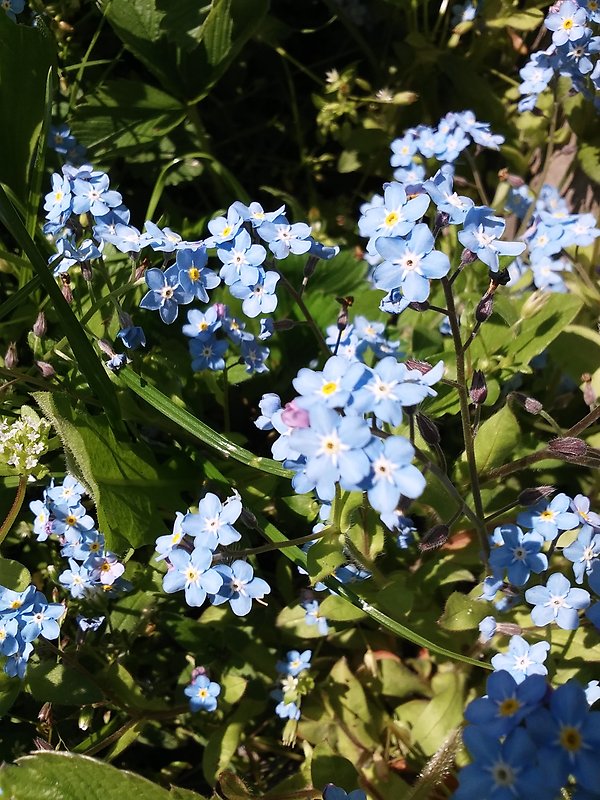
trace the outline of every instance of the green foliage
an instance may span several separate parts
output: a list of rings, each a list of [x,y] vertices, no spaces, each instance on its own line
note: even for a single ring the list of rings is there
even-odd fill
[[[0,183],[6,184],[23,205],[27,201],[34,160],[46,112],[46,90],[48,75],[55,65],[56,49],[51,37],[45,36],[41,30],[13,24],[3,13],[0,17],[0,115],[3,121],[0,127],[0,149],[4,155],[0,163]],[[23,65],[20,69],[15,65]]]
[[[46,800],[75,800],[84,794],[91,800],[105,800],[109,797],[123,796],[131,793],[143,800],[174,800],[181,797],[177,789],[170,790],[164,789],[141,777],[130,772],[117,769],[107,764],[85,756],[62,752],[52,753],[47,752],[21,758],[12,766],[3,766],[0,772],[0,787],[6,795],[18,797],[27,800],[35,798]],[[186,793],[184,797],[203,799],[195,793]]]
[[[371,291],[356,224],[357,209],[391,179],[389,143],[408,129],[469,107],[507,139],[500,151],[480,150],[456,161],[458,191],[508,217],[506,240],[519,238],[532,221],[504,212],[509,190],[522,177],[535,188],[547,180],[569,187],[574,212],[598,173],[597,115],[581,94],[571,97],[564,77],[541,96],[535,113],[518,114],[518,71],[539,41],[546,9],[538,2],[485,0],[474,20],[453,24],[452,5],[379,0],[366,6],[368,24],[358,18],[360,3],[270,3],[266,0],[100,0],[59,0],[48,7],[47,25],[24,12],[15,26],[0,10],[0,108],[3,112],[0,211],[1,318],[19,359],[1,358],[3,416],[37,402],[56,434],[34,480],[19,486],[13,468],[2,467],[1,483],[0,585],[20,592],[31,584],[65,608],[58,640],[37,640],[23,682],[0,671],[0,711],[8,734],[0,741],[0,787],[8,798],[138,797],[225,800],[320,798],[328,781],[382,800],[423,800],[451,793],[464,753],[459,749],[465,704],[483,691],[492,652],[506,650],[507,636],[477,643],[478,624],[495,609],[480,598],[488,533],[517,519],[519,493],[539,483],[596,497],[599,435],[594,418],[600,387],[596,245],[569,249],[568,293],[532,292],[530,270],[509,287],[476,260],[450,281],[462,347],[437,328],[450,300],[433,280],[430,307],[393,316],[380,312],[381,290]],[[139,229],[146,218],[195,242],[232,202],[258,200],[269,210],[284,202],[290,222],[309,221],[315,239],[342,248],[335,258],[312,265],[299,255],[273,264],[281,273],[268,373],[251,376],[237,355],[229,357],[227,377],[209,371],[192,373],[181,327],[187,307],[171,327],[140,307],[144,269],[171,264],[175,255],[145,249],[141,258],[106,246],[101,259],[56,278],[46,264],[54,246],[38,224],[39,201],[64,158],[45,149],[50,120],[70,126],[94,167],[108,171]],[[276,391],[284,404],[294,397],[293,380],[302,366],[321,369],[328,352],[319,332],[345,323],[339,309],[382,323],[400,358],[446,364],[444,379],[419,407],[440,433],[425,440],[407,409],[398,428],[372,422],[375,435],[412,437],[428,487],[414,502],[401,497],[398,511],[411,517],[416,533],[411,544],[382,522],[363,491],[339,491],[324,531],[313,534],[324,510],[313,494],[293,495],[292,472],[269,456],[276,433],[255,429],[262,394]],[[153,554],[153,542],[209,491],[227,499],[236,490],[244,506],[239,539],[216,556],[222,564],[246,558],[272,591],[241,618],[227,604],[195,607],[162,589],[169,562]],[[126,592],[69,597],[58,576],[68,567],[55,536],[36,541],[27,504],[41,497],[43,473],[60,483],[67,471],[81,480],[91,494],[82,501],[125,566]],[[600,649],[591,625],[570,633],[553,627],[548,665],[551,684],[593,680]],[[118,373],[107,373],[95,342],[106,352],[129,315],[145,329],[147,342]],[[183,689],[202,671],[221,685],[216,711],[191,713]],[[574,433],[583,440],[585,466],[536,457],[550,439]],[[311,650],[311,668],[282,684],[276,664],[291,650]],[[521,602],[502,616],[533,643],[549,632],[532,626],[528,606]],[[456,269],[462,253],[454,225],[436,238]],[[475,370],[483,372],[489,393],[480,408],[467,395]],[[300,719],[282,719],[273,712],[281,697],[299,702]],[[370,578],[343,584],[335,572],[344,564],[368,571]],[[222,285],[211,296],[242,319],[240,304]],[[568,533],[552,554],[554,569],[571,574],[561,549],[576,536]],[[476,307],[492,291],[495,303],[490,318],[476,326]],[[329,632],[307,623],[307,604],[316,600]],[[513,392],[540,400],[542,412],[530,414]],[[42,742],[61,751],[19,758]],[[429,531],[443,524],[449,533],[433,544]],[[43,334],[31,330],[40,310],[46,315]],[[98,619],[85,633],[76,623],[79,616]],[[88,214],[72,222],[87,237]],[[365,351],[370,367],[384,354]]]

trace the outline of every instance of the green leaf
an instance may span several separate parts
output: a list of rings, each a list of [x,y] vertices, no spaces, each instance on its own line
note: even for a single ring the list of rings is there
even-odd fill
[[[119,770],[107,764],[89,757],[66,752],[44,752],[19,758],[15,765],[4,765],[0,771],[0,786],[6,796],[21,800],[80,800],[84,797],[88,800],[108,800],[112,798],[134,797],[138,800],[169,800],[172,796],[169,791],[131,772]]]
[[[0,185],[0,219],[9,230],[31,263],[52,303],[79,367],[85,376],[91,389],[107,413],[111,413],[119,421],[120,412],[114,387],[109,379],[104,366],[88,339],[81,325],[64,297],[43,256],[28,233],[21,219],[3,189]]]
[[[74,135],[86,146],[94,149],[97,157],[105,153],[114,156],[146,149],[149,143],[164,137],[186,117],[186,110],[178,100],[158,89],[140,82],[121,79],[107,82],[85,98],[84,102],[78,106],[71,125]]]
[[[204,750],[202,761],[203,771],[207,781],[213,784],[218,774],[228,767],[239,745],[244,730],[249,720],[265,708],[263,703],[247,697],[242,705],[238,706],[227,722],[211,735]]]
[[[509,407],[505,405],[502,409],[484,422],[478,430],[474,445],[477,468],[480,474],[504,463],[511,458],[520,441],[521,433],[518,423]]]
[[[367,615],[362,611],[354,607],[351,603],[344,599],[335,595],[331,595],[323,600],[319,609],[319,615],[333,621],[349,622],[364,619]]]
[[[582,142],[577,149],[577,159],[582,169],[589,178],[596,183],[600,183],[600,146]]]
[[[233,27],[233,22],[231,14],[231,0],[213,0],[210,11],[203,25],[203,40],[209,64],[213,66],[223,61],[231,48],[231,42]]]
[[[66,452],[71,456],[82,479],[92,493],[98,516],[98,526],[105,536],[107,548],[119,552],[130,546],[135,547],[154,542],[157,534],[164,526],[159,510],[161,498],[157,493],[161,487],[152,452],[141,442],[133,443],[117,440],[106,416],[93,416],[73,408],[69,397],[56,393],[39,392],[33,396],[58,433]],[[168,490],[162,486],[163,494]]]
[[[0,126],[0,183],[6,184],[24,204],[28,198],[32,166],[46,111],[46,88],[48,73],[56,61],[54,37],[47,37],[38,29],[14,23],[3,12],[0,16],[0,118],[3,122]]]
[[[506,364],[521,367],[527,366],[531,359],[543,352],[551,342],[558,338],[566,326],[572,322],[582,307],[582,300],[573,295],[555,294],[545,295],[543,307],[535,310],[522,322],[517,332],[508,341],[506,352]],[[525,304],[524,308],[528,305],[529,299]]]
[[[491,19],[486,19],[486,26],[493,29],[510,27],[520,31],[529,31],[534,30],[540,26],[544,19],[544,13],[539,9],[531,8]]]
[[[307,554],[307,567],[310,578],[313,584],[332,574],[338,566],[344,563],[345,559],[342,550],[338,535],[334,533],[333,535],[325,536],[310,547]]]
[[[120,381],[134,392],[152,407],[203,442],[217,451],[225,458],[231,457],[238,461],[261,471],[276,475],[287,477],[293,477],[293,472],[283,467],[277,462],[268,458],[258,457],[249,451],[240,447],[202,422],[188,411],[176,404],[165,395],[142,379],[131,368],[125,368],[120,371],[119,376]]]
[[[413,742],[417,744],[426,756],[431,756],[436,752],[450,732],[462,723],[463,717],[466,675],[449,672],[437,674],[431,683],[436,694],[423,710],[412,729]]]
[[[11,678],[2,670],[0,673],[0,719],[9,711],[17,698],[22,688],[22,681],[18,678]]]
[[[127,49],[135,55],[149,71],[157,77],[164,88],[175,95],[180,96],[181,82],[178,69],[176,48],[170,47],[162,40],[164,33],[162,25],[166,12],[158,8],[155,0],[102,0],[101,7],[106,18]]]
[[[473,599],[459,592],[453,592],[446,602],[444,611],[439,621],[439,625],[444,629],[450,631],[462,631],[476,629],[480,621],[489,614],[489,606],[484,602]]]
[[[356,768],[352,762],[336,753],[329,743],[325,741],[318,744],[313,752],[311,766],[312,785],[316,787],[324,787],[335,778],[335,783],[343,787],[352,787],[357,785],[358,779]]]
[[[31,582],[31,575],[29,571],[25,566],[14,560],[0,557],[0,585],[14,591],[20,592],[24,591]]]
[[[62,705],[70,705],[79,706],[99,702],[104,699],[104,694],[98,684],[84,673],[63,663],[57,664],[51,661],[36,662],[32,660],[28,665],[23,687],[27,691],[37,700],[41,702],[50,702]]]

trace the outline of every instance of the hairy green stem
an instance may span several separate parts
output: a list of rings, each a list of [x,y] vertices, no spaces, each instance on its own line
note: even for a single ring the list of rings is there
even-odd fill
[[[11,528],[21,508],[25,497],[25,493],[28,477],[28,476],[22,474],[19,478],[16,494],[10,509],[5,519],[0,527],[0,545],[1,545]]]
[[[442,284],[449,314],[448,318],[450,323],[456,356],[457,389],[460,403],[460,412],[465,450],[469,471],[471,487],[477,520],[476,527],[483,552],[486,556],[489,552],[489,545],[485,529],[483,507],[481,496],[474,449],[474,441],[471,428],[469,409],[469,398],[466,380],[464,355],[458,319],[451,286],[447,278],[442,278]]]

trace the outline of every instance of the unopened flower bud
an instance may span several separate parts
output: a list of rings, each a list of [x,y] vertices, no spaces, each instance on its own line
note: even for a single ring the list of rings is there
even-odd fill
[[[80,264],[82,276],[87,283],[90,283],[92,280],[92,272],[91,265],[89,261],[84,261]]]
[[[283,331],[293,329],[296,325],[296,321],[289,319],[282,319],[274,322],[274,331]]]
[[[443,524],[438,524],[424,534],[419,543],[419,549],[423,552],[437,549],[447,542],[450,534],[449,527]]]
[[[440,444],[440,435],[437,427],[434,422],[420,412],[416,413],[416,420],[418,429],[423,439],[428,445],[433,446]]]
[[[4,362],[7,369],[11,370],[17,367],[19,362],[16,346],[16,342],[11,342],[8,347],[4,357]]]
[[[284,424],[291,428],[308,428],[310,424],[310,418],[307,410],[299,407],[295,403],[295,401],[291,401],[284,406],[281,415],[281,419]]]
[[[521,311],[521,318],[524,320],[537,315],[546,304],[551,295],[549,291],[538,290],[529,295],[529,296],[523,305]]]
[[[134,278],[134,282],[140,280],[144,275],[146,270],[149,266],[150,262],[147,258],[143,258],[135,268]]]
[[[309,256],[309,257],[304,267],[304,273],[303,271],[304,278],[309,278],[313,275],[319,260],[318,256]]]
[[[498,622],[496,626],[496,633],[502,634],[507,636],[520,635],[522,632],[522,627],[515,623],[503,622]]]
[[[469,395],[472,403],[476,406],[483,404],[487,398],[488,391],[484,373],[480,370],[475,370],[473,374]]]
[[[208,674],[207,673],[207,669],[203,666],[197,666],[192,670],[191,677],[191,681],[194,681],[197,677]]]
[[[43,724],[48,724],[52,725],[52,703],[47,702],[42,705],[39,711],[37,717],[39,722]]]
[[[523,186],[525,182],[521,177],[510,173],[505,167],[498,172],[498,178],[502,181],[508,182],[511,187],[515,188],[519,188]]]
[[[70,284],[70,278],[66,273],[61,275],[62,282],[61,291],[64,297],[68,304],[71,304],[73,300],[73,296]]]
[[[542,412],[543,406],[539,401],[520,392],[511,392],[509,397],[514,400],[529,413],[536,415]]]
[[[34,323],[32,330],[35,336],[40,337],[46,336],[47,328],[47,323],[45,315],[43,311],[40,311]]]
[[[40,360],[35,362],[42,375],[43,378],[51,378],[55,376],[55,371],[52,365],[46,362]]]
[[[493,309],[494,298],[493,294],[485,294],[476,307],[475,316],[477,322],[484,323],[491,316]]]
[[[447,212],[438,211],[435,218],[434,231],[438,231],[448,226],[449,222],[450,216]]]
[[[111,344],[106,340],[102,339],[98,339],[97,344],[100,350],[104,353],[110,357],[112,357],[116,354]]]
[[[427,362],[413,359],[407,359],[405,363],[407,368],[412,370],[416,370],[425,375],[432,369],[432,365]]]
[[[588,446],[585,441],[577,437],[559,437],[550,441],[547,448],[553,453],[568,460],[571,458],[580,458],[586,454],[588,450]]]
[[[418,312],[422,312],[429,309],[430,305],[428,301],[418,302],[419,301],[414,301],[409,304],[409,308]]]
[[[258,529],[258,524],[257,519],[253,512],[243,506],[240,516],[240,522],[246,527],[250,529]]]
[[[538,487],[528,488],[521,492],[518,497],[518,503],[522,506],[531,506],[535,505],[539,502],[548,498],[557,491],[553,486],[547,485],[543,485]]]
[[[470,264],[477,260],[477,256],[474,252],[467,248],[465,248],[461,255],[460,266],[462,266]]]
[[[593,408],[595,406],[597,398],[596,394],[592,385],[592,377],[589,373],[585,373],[581,376],[581,380],[583,384],[583,399],[586,404],[589,408]]]

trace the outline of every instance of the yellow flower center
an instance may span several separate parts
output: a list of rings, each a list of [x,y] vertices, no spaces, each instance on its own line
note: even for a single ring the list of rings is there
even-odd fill
[[[564,726],[561,731],[560,738],[560,743],[563,748],[569,752],[576,752],[582,747],[582,738],[578,729],[571,726]]]
[[[520,708],[520,704],[518,700],[514,697],[510,697],[502,701],[499,706],[499,712],[500,716],[505,717],[510,717],[514,715]]]
[[[200,273],[199,269],[195,267],[191,267],[188,271],[188,274],[190,278],[193,282],[195,282],[199,279],[200,275]]]
[[[397,224],[399,220],[399,216],[397,212],[393,211],[387,214],[385,218],[384,223],[386,227],[392,227]]]
[[[330,396],[332,394],[336,391],[338,387],[337,383],[333,381],[326,382],[321,388],[321,393],[326,396]]]

